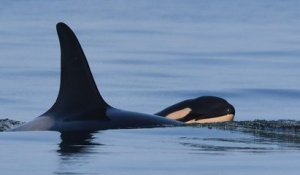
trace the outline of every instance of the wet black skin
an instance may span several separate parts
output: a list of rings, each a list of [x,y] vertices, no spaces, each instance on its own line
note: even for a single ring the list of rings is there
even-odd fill
[[[187,122],[194,119],[197,121],[198,120],[216,117],[219,116],[223,116],[229,114],[235,114],[235,110],[233,106],[225,100],[222,98],[217,97],[213,96],[204,96],[193,99],[186,100],[173,105],[155,114],[161,116],[166,116],[172,112],[181,110],[185,108],[191,108],[191,112],[187,115],[177,120],[184,122]]]
[[[182,121],[177,121],[163,117],[164,112],[160,112],[156,115],[137,113],[118,109],[107,104],[100,94],[96,85],[83,51],[73,31],[64,23],[57,23],[57,31],[60,43],[61,53],[61,76],[59,93],[55,103],[48,111],[35,119],[19,127],[13,129],[10,131],[22,131],[43,130],[47,130],[63,132],[91,132],[99,130],[110,129],[139,128],[165,126],[181,126],[186,124]],[[187,104],[192,107],[195,113],[204,113],[207,106],[210,112],[206,112],[212,116],[214,112],[217,113],[222,110],[213,111],[214,109],[214,96],[212,101],[208,100],[193,104],[193,100],[184,101],[183,104]],[[175,110],[181,105],[178,103],[166,109],[166,111]],[[205,105],[199,109],[199,105]]]

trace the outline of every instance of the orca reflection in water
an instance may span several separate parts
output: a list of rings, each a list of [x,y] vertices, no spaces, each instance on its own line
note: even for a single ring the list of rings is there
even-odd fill
[[[59,144],[59,148],[57,151],[61,156],[66,155],[76,154],[81,153],[86,153],[90,152],[93,147],[96,146],[101,146],[104,144],[92,142],[94,138],[93,133],[89,132],[62,132],[60,138],[61,136],[61,143]],[[98,134],[100,133],[99,131]]]
[[[167,112],[160,112],[155,115],[144,114],[116,109],[105,102],[98,90],[92,75],[84,53],[75,35],[67,25],[63,23],[57,23],[57,31],[60,43],[61,53],[61,76],[59,94],[53,106],[46,112],[32,121],[11,130],[15,131],[49,130],[63,132],[75,132],[77,131],[88,132],[107,129],[134,128],[165,126],[180,126],[186,124],[183,122],[174,120],[167,117],[162,117]],[[231,112],[233,108],[228,102],[225,106],[222,106],[223,111],[228,111],[229,107]],[[170,107],[167,111],[171,111]],[[179,108],[172,108],[177,110]]]

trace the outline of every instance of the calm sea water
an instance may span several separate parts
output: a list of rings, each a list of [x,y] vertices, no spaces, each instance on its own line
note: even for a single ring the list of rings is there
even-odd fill
[[[204,95],[215,95],[225,98],[236,107],[236,120],[272,119],[291,119],[300,120],[300,68],[300,1],[258,0],[207,1],[195,0],[182,1],[178,0],[126,1],[48,1],[16,1],[2,0],[0,6],[0,117],[24,121],[28,121],[46,111],[56,99],[59,85],[60,53],[55,28],[56,23],[60,21],[66,22],[74,30],[82,44],[99,89],[106,100],[113,106],[124,109],[152,114],[179,101]],[[120,130],[105,131],[93,134],[82,143],[62,143],[59,133],[48,132],[0,133],[0,167],[4,174],[163,174],[169,173],[176,174],[295,174],[300,171],[297,165],[300,155],[298,142],[273,139],[241,133],[193,127],[175,128]]]

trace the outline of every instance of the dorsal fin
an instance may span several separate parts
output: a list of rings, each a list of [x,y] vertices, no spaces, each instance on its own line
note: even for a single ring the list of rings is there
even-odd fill
[[[59,93],[56,101],[54,105],[44,115],[49,114],[53,116],[58,117],[84,119],[100,119],[104,117],[105,111],[109,105],[104,101],[99,92],[96,85],[91,72],[87,61],[83,51],[78,40],[73,32],[66,24],[62,23],[58,23],[56,27],[60,43],[61,53],[61,76]]]

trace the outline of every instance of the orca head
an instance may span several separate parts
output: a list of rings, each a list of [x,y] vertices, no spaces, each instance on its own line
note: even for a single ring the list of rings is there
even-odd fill
[[[235,110],[233,106],[224,99],[219,97],[211,96],[204,96],[193,99],[186,100],[171,106],[162,111],[157,113],[157,115],[163,116],[190,124],[197,123],[207,123],[224,122],[233,120],[235,114]]]

